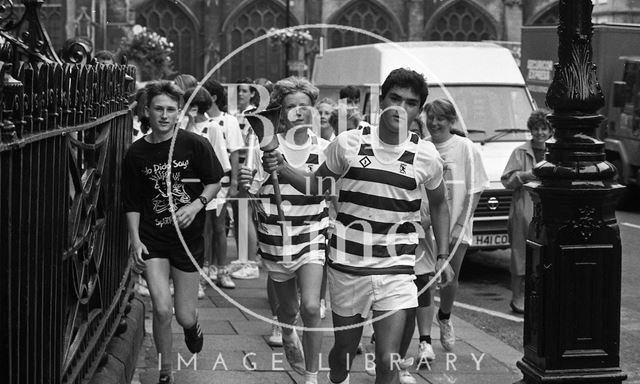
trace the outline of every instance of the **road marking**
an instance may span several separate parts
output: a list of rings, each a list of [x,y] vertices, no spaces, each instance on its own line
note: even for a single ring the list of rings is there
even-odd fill
[[[524,318],[511,315],[495,311],[490,310],[483,308],[463,303],[458,302],[454,302],[454,306],[473,311],[487,314],[489,315],[516,322],[524,322]],[[434,297],[435,301],[439,303],[440,299],[438,297]]]
[[[632,224],[633,223],[622,222],[624,223],[620,223],[623,225],[634,228],[639,229],[640,229],[640,225]]]

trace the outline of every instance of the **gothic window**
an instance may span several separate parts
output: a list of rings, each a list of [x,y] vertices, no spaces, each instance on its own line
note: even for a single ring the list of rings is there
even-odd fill
[[[338,16],[333,19],[332,24],[344,25],[359,28],[382,36],[391,40],[395,40],[398,35],[395,23],[386,10],[375,4],[370,1],[364,0],[358,0],[343,10],[338,10]],[[337,29],[330,32],[329,41],[332,48],[347,46],[382,42],[377,39],[364,34],[351,31]]]
[[[245,77],[255,78],[262,77],[275,81],[283,77],[284,72],[285,50],[282,44],[265,39],[242,50],[225,65],[223,71],[227,76],[227,81],[233,82]],[[227,54],[246,43],[259,36],[263,35],[271,28],[284,28],[286,24],[284,9],[270,0],[259,0],[252,3],[236,14],[235,18],[226,29],[227,43]],[[295,48],[292,43],[290,47],[290,60],[296,57]],[[290,25],[297,24],[291,16]]]
[[[541,26],[553,26],[558,25],[559,21],[559,9],[557,3],[538,17],[533,21],[532,25]]]
[[[136,10],[136,23],[147,27],[168,39],[169,41],[174,43],[174,51],[172,58],[174,65],[174,69],[179,73],[186,73],[199,76],[198,65],[201,60],[201,56],[197,54],[198,50],[196,27],[188,16],[174,1],[155,0],[147,2],[143,7]]]
[[[478,8],[466,1],[457,1],[456,3],[448,7],[444,12],[439,14],[432,27],[427,33],[424,39],[431,40],[462,41],[497,40],[497,34],[495,26],[486,16],[482,14]]]
[[[65,26],[65,16],[64,3],[59,0],[45,2],[40,9],[39,17],[50,38],[53,47],[57,48],[62,47],[66,39]],[[24,12],[24,4],[15,4],[13,20],[16,22],[21,19]]]

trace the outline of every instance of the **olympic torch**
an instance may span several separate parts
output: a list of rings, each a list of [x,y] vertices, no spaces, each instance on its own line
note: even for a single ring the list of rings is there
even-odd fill
[[[269,105],[264,111],[244,115],[259,140],[260,149],[264,152],[270,152],[276,150],[279,145],[278,138],[276,136],[280,118],[281,105]],[[271,179],[274,190],[274,197],[279,218],[282,223],[286,220],[282,209],[282,199],[278,179],[277,171],[271,172]]]

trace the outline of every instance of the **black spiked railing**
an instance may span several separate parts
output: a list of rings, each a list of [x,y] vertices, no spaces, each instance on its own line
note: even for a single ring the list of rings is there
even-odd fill
[[[133,284],[128,263],[126,224],[120,206],[121,161],[131,140],[132,116],[128,101],[133,89],[134,67],[123,66],[61,64],[38,17],[42,0],[24,0],[25,13],[17,23],[12,18],[13,1],[0,0],[0,219],[0,309],[0,343],[4,352],[0,372],[0,382],[13,384],[68,383],[87,382],[102,366],[108,342],[123,329],[121,321],[128,308]]]

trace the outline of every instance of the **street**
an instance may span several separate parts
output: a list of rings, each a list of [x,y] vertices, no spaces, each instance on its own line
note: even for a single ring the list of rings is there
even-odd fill
[[[509,307],[510,294],[509,283],[509,251],[494,251],[492,252],[476,252],[467,254],[463,266],[460,278],[460,288],[458,292],[458,302],[454,312],[460,317],[522,352],[523,316],[514,314]],[[620,353],[621,367],[629,375],[627,383],[640,383],[640,301],[637,296],[640,291],[640,259],[637,251],[640,247],[640,212],[636,208],[635,212],[616,211],[622,242],[622,287]]]

